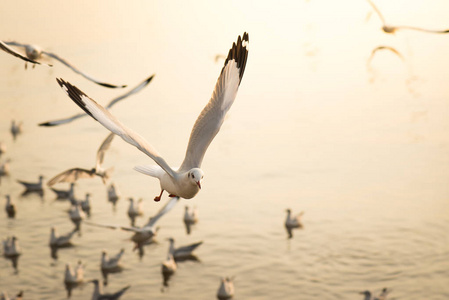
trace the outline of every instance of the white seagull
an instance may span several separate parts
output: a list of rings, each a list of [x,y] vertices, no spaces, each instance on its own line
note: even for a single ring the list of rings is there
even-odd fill
[[[9,218],[14,218],[16,213],[16,208],[14,202],[11,200],[10,195],[5,195],[6,201],[5,207],[5,211],[6,211]]]
[[[130,288],[130,285],[127,286],[116,292],[112,294],[108,293],[104,295],[101,291],[101,288],[98,280],[95,279],[88,282],[92,282],[95,286],[92,298],[92,300],[115,300],[120,298],[126,290]]]
[[[230,299],[234,296],[234,290],[233,279],[228,277],[224,278],[222,278],[221,281],[219,288],[217,292],[217,298],[221,300],[225,300]]]
[[[57,236],[56,229],[55,227],[51,227],[51,231],[50,238],[49,246],[57,248],[68,247],[72,245],[71,240],[73,236],[77,231],[78,230],[74,230],[66,234]]]
[[[75,270],[72,268],[70,263],[67,263],[65,267],[64,282],[66,284],[75,284],[79,283],[83,281],[83,273],[84,275],[83,267],[81,263],[81,261],[79,261],[77,266]]]
[[[442,34],[449,33],[449,29],[443,30],[431,30],[417,27],[409,26],[392,26],[386,23],[385,19],[380,11],[376,6],[371,0],[367,0],[379,17],[382,23],[382,29],[385,33],[389,33],[394,34],[397,30],[404,29],[414,30],[426,32],[431,33],[437,33]]]
[[[21,249],[19,245],[18,240],[15,236],[11,236],[13,237],[7,237],[7,239],[5,240],[3,240],[3,255],[6,257],[10,258],[19,256],[21,253]]]
[[[119,253],[114,256],[110,257],[109,258],[106,249],[102,251],[101,263],[101,267],[102,271],[112,272],[121,270],[122,268],[121,259],[124,253],[125,249],[122,248]]]
[[[168,238],[169,242],[170,242],[168,254],[172,254],[175,260],[179,260],[187,258],[191,256],[192,256],[192,252],[203,243],[202,241],[192,244],[175,248],[174,245],[174,239],[172,238]]]
[[[108,199],[108,201],[115,203],[120,197],[120,193],[115,183],[111,183],[107,189]]]
[[[211,98],[209,102],[200,114],[193,127],[184,160],[179,169],[173,169],[149,143],[141,136],[123,124],[108,111],[76,87],[61,79],[56,80],[71,99],[88,114],[112,132],[118,135],[127,142],[136,147],[155,161],[159,166],[139,166],[134,169],[140,172],[159,179],[161,187],[161,192],[159,196],[155,197],[155,201],[160,201],[164,189],[172,196],[176,196],[188,199],[192,198],[199,192],[204,173],[200,168],[203,158],[208,147],[219,130],[225,118],[226,114],[234,102],[244,71],[247,59],[249,37],[245,31],[243,38],[239,36],[237,42],[232,45],[217,82]]]
[[[26,57],[32,61],[30,62],[37,63],[36,61],[43,58],[43,56],[47,56],[57,60],[69,68],[76,73],[97,84],[109,88],[123,88],[128,85],[115,85],[103,82],[96,79],[79,70],[65,60],[53,53],[43,50],[40,46],[28,44],[24,44],[12,41],[4,42],[4,43],[10,46],[14,46],[24,48],[25,50]]]
[[[36,183],[32,183],[26,182],[19,180],[16,181],[21,184],[26,188],[26,192],[39,191],[43,191],[43,180],[44,178],[41,174],[39,177],[39,181]]]
[[[284,224],[289,235],[289,238],[292,238],[292,230],[296,228],[302,228],[303,226],[302,221],[301,223],[301,218],[304,213],[305,212],[300,212],[298,215],[294,216],[292,216],[290,208],[285,211],[287,212],[287,216]]]
[[[88,193],[86,193],[85,200],[80,201],[80,204],[83,211],[89,216],[90,216],[91,207],[90,200],[90,194]]]
[[[138,216],[144,215],[143,214],[142,203],[143,199],[140,198],[136,203],[133,198],[129,198],[130,204],[127,212],[129,217],[132,219],[134,219]]]
[[[23,60],[34,64],[42,64],[39,62],[34,60],[27,57],[28,56],[23,55],[11,47],[8,46],[5,42],[1,41],[0,42],[0,49],[14,56],[18,57]],[[51,67],[53,65],[47,65]]]
[[[102,169],[102,165],[104,158],[105,152],[109,149],[114,136],[113,132],[106,137],[97,152],[96,163],[95,167],[90,170],[81,168],[73,168],[65,171],[57,175],[47,182],[48,187],[61,182],[74,182],[81,178],[93,178],[95,175],[100,177],[104,184],[108,180],[112,173],[114,168],[112,167],[106,170]]]
[[[362,292],[359,293],[363,295],[364,295],[364,300],[386,300],[388,295],[390,291],[389,289],[385,288],[384,287],[378,297],[374,297],[371,292],[367,290]]]
[[[190,234],[191,232],[192,225],[196,224],[198,221],[198,212],[196,207],[195,207],[190,210],[188,206],[186,204],[183,220],[185,225],[187,234]]]
[[[13,119],[11,122],[11,124],[10,131],[13,136],[13,139],[15,139],[17,135],[21,134],[23,131],[23,122],[17,122]]]
[[[74,183],[70,183],[70,188],[67,190],[63,190],[52,188],[51,189],[52,191],[56,193],[58,199],[68,199],[73,200],[74,198],[74,188],[75,184]]]
[[[124,94],[111,100],[107,106],[104,107],[107,109],[109,109],[118,102],[123,99],[129,96],[138,92],[148,85],[155,75],[152,75],[137,86],[131,90]],[[70,117],[62,119],[50,121],[38,124],[40,126],[55,126],[64,124],[69,123],[77,119],[87,116],[87,114],[85,113],[81,113]]]

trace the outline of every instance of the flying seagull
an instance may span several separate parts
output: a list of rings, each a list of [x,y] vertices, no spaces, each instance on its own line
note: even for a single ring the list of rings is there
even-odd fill
[[[57,175],[50,180],[47,184],[50,187],[55,184],[61,182],[74,182],[80,178],[91,178],[96,175],[102,178],[104,184],[108,180],[113,170],[113,166],[105,171],[101,166],[103,162],[105,153],[110,147],[114,134],[110,133],[106,138],[101,145],[97,152],[96,166],[90,170],[81,168],[73,168],[65,171]]]
[[[449,29],[443,30],[431,30],[417,27],[409,26],[392,26],[387,24],[385,20],[385,19],[380,11],[371,0],[367,0],[379,17],[382,23],[382,29],[385,33],[389,33],[394,34],[397,30],[402,29],[416,30],[431,33],[437,33],[442,34],[449,33]]]
[[[381,45],[373,49],[369,58],[368,59],[368,64],[370,64],[375,55],[378,51],[385,50],[389,51],[393,53],[397,56],[402,60],[404,61],[404,58],[401,53],[394,48],[390,46],[385,46]]]
[[[148,85],[151,81],[155,75],[153,74],[148,78],[135,87],[131,90],[124,94],[111,100],[107,106],[104,107],[107,109],[109,109],[114,105],[121,100],[138,92]],[[80,113],[73,116],[66,118],[57,120],[49,121],[38,124],[40,126],[47,126],[47,127],[60,125],[69,123],[80,118],[87,116],[87,114],[85,113]]]
[[[36,61],[25,56],[18,52],[14,49],[8,46],[5,42],[1,41],[0,42],[0,48],[4,51],[14,56],[18,57],[27,62],[29,62],[35,64],[41,64],[40,62]],[[53,65],[47,65],[51,67]]]
[[[96,79],[87,74],[82,72],[62,58],[55,54],[44,50],[40,46],[28,44],[24,44],[13,41],[3,42],[10,46],[20,47],[25,49],[26,57],[34,62],[40,59],[44,56],[47,56],[57,60],[69,68],[76,73],[97,84],[109,88],[123,88],[128,85],[115,85],[103,82]]]
[[[187,199],[191,199],[199,192],[204,173],[200,168],[203,158],[208,147],[219,130],[225,118],[226,114],[234,102],[244,71],[247,60],[249,37],[245,31],[243,38],[239,36],[237,42],[232,45],[221,72],[210,100],[197,119],[192,130],[184,160],[179,169],[174,170],[169,165],[154,148],[141,136],[123,124],[105,109],[76,87],[60,78],[56,80],[71,99],[88,114],[112,132],[120,136],[127,142],[136,147],[155,161],[159,166],[139,166],[134,169],[140,172],[160,179],[161,193],[153,200],[160,201],[164,189],[172,196],[177,196]]]

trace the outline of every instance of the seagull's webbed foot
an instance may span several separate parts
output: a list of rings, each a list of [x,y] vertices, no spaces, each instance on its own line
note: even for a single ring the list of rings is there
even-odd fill
[[[154,200],[154,201],[159,202],[161,199],[162,193],[163,195],[164,190],[161,190],[161,191],[160,195],[155,197]]]

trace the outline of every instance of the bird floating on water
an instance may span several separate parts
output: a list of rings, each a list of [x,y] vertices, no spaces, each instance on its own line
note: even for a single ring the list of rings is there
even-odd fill
[[[73,236],[77,231],[78,230],[74,230],[66,234],[57,236],[56,229],[55,227],[51,227],[50,241],[49,243],[50,247],[58,247],[56,248],[68,247],[72,246],[71,240]]]
[[[70,186],[68,190],[54,189],[56,188],[51,187],[51,190],[56,193],[57,197],[57,199],[66,199],[73,200],[74,198],[74,189],[75,183],[70,183]]]
[[[121,270],[123,267],[121,263],[121,260],[125,250],[126,249],[122,248],[119,253],[114,256],[110,257],[108,255],[105,249],[102,252],[101,263],[101,267],[102,271],[115,272]]]
[[[27,193],[28,192],[34,192],[32,191],[42,192],[43,190],[43,182],[44,176],[40,175],[39,177],[39,181],[36,183],[32,183],[19,180],[16,181],[21,184],[25,187]]]
[[[189,245],[178,247],[175,248],[174,244],[175,242],[173,238],[168,238],[169,243],[170,241],[169,249],[168,253],[172,255],[174,259],[178,261],[181,260],[187,259],[193,256],[193,251],[197,248],[203,243],[202,241],[194,243]]]
[[[185,208],[185,210],[183,218],[184,223],[186,227],[187,234],[190,234],[192,226],[198,222],[198,211],[196,207],[195,207],[191,209],[186,205]]]
[[[16,214],[16,208],[15,204],[11,199],[10,195],[5,195],[6,200],[5,209],[6,212],[9,218],[14,218]]]
[[[73,168],[65,171],[57,175],[48,181],[47,185],[51,187],[53,185],[57,183],[64,182],[74,182],[81,178],[92,178],[95,176],[99,176],[102,180],[105,185],[112,173],[114,168],[112,167],[106,170],[102,169],[102,165],[104,158],[105,152],[109,149],[114,136],[113,132],[106,137],[106,138],[100,146],[97,152],[96,163],[95,167],[89,170],[81,168]]]
[[[95,285],[93,294],[92,299],[93,300],[116,300],[120,298],[130,287],[130,285],[129,285],[114,293],[102,293],[101,288],[101,287],[98,280],[94,279],[95,280],[88,281]]]
[[[16,139],[17,135],[21,134],[23,131],[23,122],[15,122],[17,121],[13,119],[11,122],[11,124],[10,131],[12,135],[14,140]]]
[[[69,68],[76,73],[93,82],[99,85],[109,88],[123,88],[128,85],[116,85],[100,81],[83,72],[82,72],[72,65],[65,60],[53,53],[43,50],[40,46],[28,44],[24,44],[13,41],[7,41],[9,42],[4,42],[6,45],[24,48],[25,50],[26,57],[34,63],[39,63],[36,61],[41,59],[45,56],[50,57],[57,60]]]
[[[173,169],[149,143],[141,136],[123,124],[108,111],[76,87],[62,79],[56,80],[70,98],[83,110],[109,130],[118,135],[127,142],[136,147],[155,161],[159,166],[139,166],[135,168],[138,172],[160,179],[161,193],[153,200],[160,201],[164,189],[172,196],[176,196],[188,199],[192,198],[199,192],[204,173],[200,168],[205,152],[220,128],[228,111],[234,102],[239,86],[243,76],[247,60],[249,37],[246,31],[242,37],[238,37],[237,43],[233,44],[229,52],[209,102],[200,114],[193,127],[190,137],[185,158],[179,169]]]
[[[288,233],[290,239],[291,238],[293,237],[292,232],[293,229],[298,228],[302,228],[303,226],[302,221],[301,223],[301,218],[304,213],[305,212],[300,212],[298,215],[294,216],[292,216],[290,208],[285,211],[287,212],[287,216],[284,224]]]
[[[21,249],[19,245],[18,240],[15,236],[11,236],[13,237],[7,237],[7,239],[5,240],[3,240],[3,255],[8,258],[16,257],[21,255]]]
[[[113,203],[115,204],[120,197],[120,193],[115,183],[111,183],[108,187],[107,189],[108,201]]]
[[[364,295],[364,300],[386,300],[388,295],[390,291],[389,289],[385,288],[384,287],[378,297],[373,296],[371,292],[367,290],[359,293],[363,295]]]
[[[234,289],[233,278],[225,277],[227,278],[222,278],[221,281],[219,288],[217,292],[217,298],[220,300],[224,300],[231,299],[234,295]]]
[[[385,19],[380,11],[376,6],[371,0],[367,0],[379,17],[382,23],[382,29],[385,33],[389,33],[394,34],[397,30],[404,29],[414,30],[432,33],[444,34],[449,33],[449,29],[441,30],[431,30],[417,27],[409,26],[393,26],[386,23]]]
[[[10,165],[11,159],[6,159],[4,162],[0,163],[0,176],[6,176],[10,174]]]
[[[126,226],[114,225],[106,225],[89,222],[85,222],[86,224],[105,228],[114,229],[120,229],[126,231],[130,231],[135,234],[130,238],[136,245],[135,249],[141,249],[142,246],[151,242],[156,235],[159,227],[155,227],[156,222],[164,215],[172,209],[176,204],[179,200],[179,197],[173,197],[165,204],[155,216],[149,218],[148,222],[142,227],[136,227],[132,226],[130,227]]]
[[[155,75],[152,75],[137,86],[131,90],[124,94],[111,100],[107,106],[104,107],[107,109],[109,109],[118,102],[123,99],[138,92],[148,85]],[[45,126],[47,127],[52,126],[56,126],[69,123],[80,118],[87,116],[87,114],[85,113],[81,113],[70,117],[62,119],[44,122],[37,125],[41,126]]]

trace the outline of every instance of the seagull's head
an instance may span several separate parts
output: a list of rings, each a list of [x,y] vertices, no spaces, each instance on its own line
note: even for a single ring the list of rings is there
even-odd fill
[[[201,183],[204,176],[204,172],[201,169],[197,168],[192,168],[188,173],[188,177],[190,181],[193,185],[197,185],[201,190]]]

